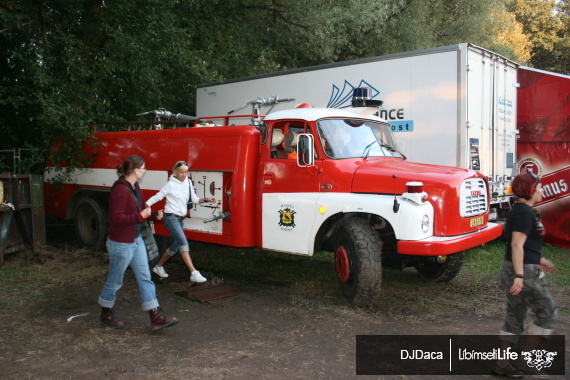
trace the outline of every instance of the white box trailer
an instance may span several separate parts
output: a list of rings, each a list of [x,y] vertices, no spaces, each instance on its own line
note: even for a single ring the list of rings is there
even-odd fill
[[[493,52],[467,43],[449,46],[308,67],[200,85],[197,89],[196,112],[198,117],[226,115],[229,111],[253,99],[275,95],[295,99],[297,103],[307,103],[317,107],[349,108],[354,88],[369,87],[373,98],[385,101],[379,115],[388,121],[400,144],[401,149],[410,161],[474,169],[488,177],[492,185],[492,220],[499,219],[508,205],[508,186],[514,172],[516,149],[517,64]],[[273,111],[291,108],[290,104],[283,103],[275,107]]]

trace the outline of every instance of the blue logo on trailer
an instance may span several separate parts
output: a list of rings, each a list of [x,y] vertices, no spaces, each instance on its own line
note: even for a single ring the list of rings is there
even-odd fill
[[[506,106],[508,107],[512,107],[513,105],[511,100],[509,100],[503,96],[499,96],[499,97],[498,101],[500,105]]]
[[[389,121],[389,124],[391,128],[392,132],[413,132],[414,128],[414,121],[412,120],[398,120],[396,121]]]
[[[364,80],[361,80],[359,84],[356,87],[346,80],[345,79],[342,89],[337,86],[333,84],[330,98],[326,107],[329,108],[344,108],[351,107],[351,103],[353,95],[353,90],[356,88],[365,87],[369,87],[371,92],[371,98],[373,99],[380,94],[380,91]]]

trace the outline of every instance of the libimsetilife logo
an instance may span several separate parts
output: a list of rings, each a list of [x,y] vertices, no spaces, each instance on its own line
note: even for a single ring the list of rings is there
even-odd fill
[[[558,352],[552,352],[544,350],[535,349],[531,351],[522,351],[522,355],[528,366],[532,368],[535,368],[540,371],[544,368],[548,368],[552,366],[554,359]]]
[[[547,339],[541,348],[527,351],[523,349],[526,336],[522,336],[519,343],[509,348],[500,348],[498,336],[477,335],[444,336],[422,335],[357,335],[356,340],[356,375],[488,375],[498,361],[506,360],[521,365],[525,364],[537,374],[552,375],[565,375],[565,335],[553,335]]]

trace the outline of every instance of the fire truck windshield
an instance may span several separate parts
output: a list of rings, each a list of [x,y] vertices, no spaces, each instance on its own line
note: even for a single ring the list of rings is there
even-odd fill
[[[331,158],[339,159],[346,158],[391,157],[405,157],[398,152],[396,142],[388,124],[364,119],[322,119],[317,122],[318,128],[318,132],[326,155]]]

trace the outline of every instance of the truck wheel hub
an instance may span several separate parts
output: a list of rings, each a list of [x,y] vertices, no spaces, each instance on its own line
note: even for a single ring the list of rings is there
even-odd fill
[[[335,263],[338,276],[340,280],[344,282],[348,280],[350,275],[350,264],[348,254],[343,246],[338,246],[335,252]]]

